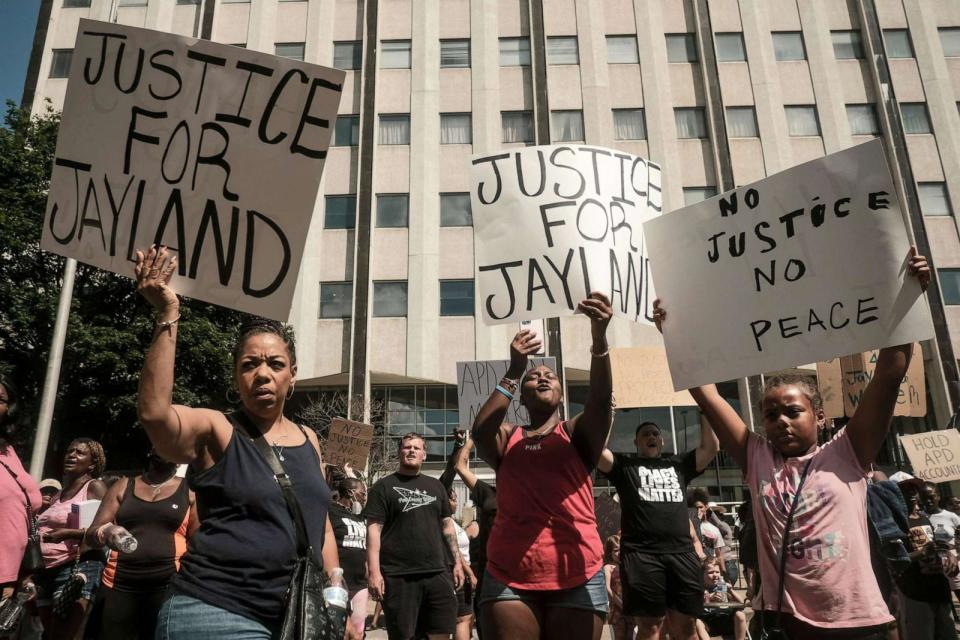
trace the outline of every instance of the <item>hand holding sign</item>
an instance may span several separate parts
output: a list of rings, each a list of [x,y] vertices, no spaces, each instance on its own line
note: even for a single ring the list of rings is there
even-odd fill
[[[153,246],[145,253],[139,249],[136,253],[136,260],[134,271],[137,284],[137,291],[155,308],[159,310],[179,306],[179,300],[175,291],[169,284],[177,267],[177,256],[170,256],[168,249],[164,245],[159,248]]]

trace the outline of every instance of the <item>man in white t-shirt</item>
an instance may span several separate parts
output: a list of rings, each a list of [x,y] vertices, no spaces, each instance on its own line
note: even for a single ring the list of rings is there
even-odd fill
[[[941,508],[941,497],[937,485],[930,482],[925,482],[920,492],[920,503],[927,516],[935,532],[941,524],[954,542],[950,552],[955,558],[958,549],[957,538],[960,533],[960,516],[952,512]],[[960,597],[960,574],[952,576],[947,575],[950,582],[951,590]]]

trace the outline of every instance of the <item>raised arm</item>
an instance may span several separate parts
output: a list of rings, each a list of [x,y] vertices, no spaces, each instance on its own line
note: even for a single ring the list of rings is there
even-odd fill
[[[700,438],[700,442],[696,450],[696,459],[697,471],[701,472],[711,464],[719,449],[719,439],[712,429],[708,420],[701,420]]]
[[[478,478],[469,467],[469,455],[474,445],[472,439],[467,432],[465,445],[458,451],[455,467],[457,473],[461,478],[469,490],[473,491],[477,484]]]
[[[454,432],[455,438],[455,442],[453,450],[448,458],[445,468],[439,479],[448,493],[452,487],[453,481],[457,473],[457,464],[464,446],[465,430],[455,429]]]
[[[866,469],[873,463],[887,436],[899,392],[899,387],[907,371],[912,355],[912,343],[880,349],[873,377],[864,391],[859,404],[846,429],[861,466]],[[909,275],[917,278],[922,290],[925,291],[931,278],[931,272],[925,257],[917,254],[916,247],[911,247],[907,270]]]
[[[612,378],[606,333],[613,311],[608,298],[602,293],[592,292],[589,297],[579,303],[578,310],[584,313],[591,321],[591,334],[592,338],[589,389],[583,412],[570,421],[571,438],[581,457],[591,466],[596,466],[600,459],[611,430],[613,418],[612,391]]]
[[[145,255],[138,250],[135,271],[138,292],[159,312],[151,344],[141,374],[138,398],[138,414],[140,422],[158,453],[167,460],[178,463],[193,462],[212,430],[216,412],[172,405],[174,366],[178,321],[180,317],[179,300],[170,283],[177,264],[176,256],[170,257],[165,247],[152,247]]]
[[[509,426],[503,422],[512,399],[496,389],[483,405],[475,418],[472,428],[471,435],[476,444],[479,456],[493,468],[497,469],[509,432]],[[540,352],[541,342],[532,331],[524,329],[515,336],[510,346],[511,356],[509,369],[501,383],[506,383],[511,389],[499,384],[511,395],[519,392],[519,381],[526,371],[528,356]]]

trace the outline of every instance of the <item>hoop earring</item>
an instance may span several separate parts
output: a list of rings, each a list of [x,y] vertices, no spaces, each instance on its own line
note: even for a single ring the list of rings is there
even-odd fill
[[[228,403],[232,405],[236,405],[240,403],[241,399],[238,392],[235,388],[231,387],[225,392],[225,396]]]
[[[292,385],[289,390],[285,397],[286,400],[290,400],[294,394],[295,390],[295,386]]]

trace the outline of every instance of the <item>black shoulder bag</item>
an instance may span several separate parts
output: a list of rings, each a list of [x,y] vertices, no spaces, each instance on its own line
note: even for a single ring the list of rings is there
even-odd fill
[[[761,640],[789,640],[788,636],[782,627],[782,608],[785,590],[785,577],[788,541],[792,524],[803,486],[813,459],[811,458],[804,466],[791,506],[789,510],[783,532],[780,557],[778,596],[777,606],[772,624],[768,620],[765,610],[762,616],[763,627],[761,634]]]
[[[33,511],[28,493],[25,488],[20,482],[18,476],[6,463],[0,463],[12,477],[23,493],[25,501],[27,524],[27,542],[19,573],[21,578],[27,576],[35,574],[44,569],[44,565],[36,516]]]
[[[246,432],[276,477],[294,525],[298,556],[284,600],[284,611],[279,640],[338,640],[344,637],[347,611],[327,606],[322,592],[329,581],[321,565],[316,561],[313,549],[309,542],[301,509],[293,489],[293,485],[276,454],[260,432],[241,410],[228,417]]]

